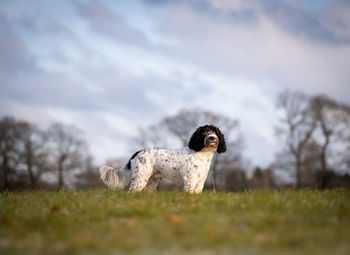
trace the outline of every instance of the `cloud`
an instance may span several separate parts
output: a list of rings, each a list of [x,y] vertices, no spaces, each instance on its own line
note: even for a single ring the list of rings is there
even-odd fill
[[[147,126],[170,114],[175,114],[179,109],[198,107],[221,113],[241,121],[242,130],[247,138],[247,153],[266,165],[272,157],[276,143],[273,133],[275,118],[274,99],[279,90],[288,87],[310,93],[325,93],[345,102],[349,96],[348,86],[350,59],[350,18],[349,3],[338,1],[312,9],[301,1],[254,1],[232,0],[180,1],[146,1],[128,2],[126,9],[118,2],[92,1],[65,2],[51,11],[41,3],[33,5],[7,4],[0,8],[0,36],[1,116],[7,113],[45,123],[56,120],[76,125],[85,131],[95,153],[102,161],[104,153],[108,157],[126,154],[131,137],[137,133],[138,126]],[[134,13],[136,2],[138,12],[142,19]]]
[[[91,28],[95,33],[105,36],[124,44],[129,45],[145,47],[150,47],[151,45],[150,41],[145,35],[145,34],[137,29],[133,28],[127,23],[123,17],[114,12],[108,8],[102,3],[95,0],[91,0],[85,3],[81,2],[75,2],[78,11],[80,15],[88,21]]]
[[[339,15],[338,5],[328,8],[323,8],[317,11],[314,11],[307,9],[301,5],[294,2],[283,2],[278,5],[264,5],[264,12],[270,17],[284,30],[299,38],[309,40],[317,44],[346,45],[350,45],[350,33],[348,29],[348,24],[344,23],[345,12],[341,15]],[[347,14],[349,14],[349,6],[345,4],[341,5],[342,10],[348,9]],[[340,33],[335,30],[336,25],[338,30],[348,31],[345,33]]]
[[[15,18],[15,22],[24,29],[33,33],[43,34],[50,35],[59,36],[57,35],[69,36],[69,37],[73,36],[73,35],[70,29],[58,23],[46,14],[40,11],[34,14],[32,13],[25,13]]]
[[[123,43],[136,46],[142,51],[153,52],[154,58],[161,57],[171,59],[179,65],[195,66],[197,68],[230,76],[234,75],[259,80],[266,80],[280,88],[292,86],[297,89],[306,89],[307,93],[327,92],[332,85],[332,96],[345,100],[342,92],[347,85],[347,77],[346,68],[348,61],[342,57],[349,54],[348,35],[344,32],[337,31],[331,29],[336,21],[325,23],[324,18],[328,21],[334,19],[336,11],[328,12],[324,10],[316,13],[304,8],[302,5],[287,1],[279,3],[268,1],[263,4],[258,1],[252,1],[248,3],[243,1],[217,1],[213,0],[205,2],[188,1],[170,2],[144,2],[151,8],[162,8],[163,14],[156,16],[153,32],[163,38],[167,38],[176,43],[170,44],[151,44],[147,38],[146,34],[128,25],[127,21],[103,5],[95,1],[91,1],[84,5],[78,7],[95,28],[95,32],[104,34],[108,38],[119,41],[123,38]],[[104,27],[108,32],[96,28]],[[345,24],[344,18],[338,18]],[[332,68],[338,64],[338,68]],[[339,8],[334,8],[339,12]]]
[[[311,93],[331,93],[332,96],[344,101],[346,97],[342,91],[346,90],[348,79],[347,66],[349,66],[350,52],[347,36],[337,37],[335,32],[324,26],[322,13],[317,18],[307,18],[308,13],[299,6],[286,5],[274,3],[274,8],[263,7],[260,5],[244,6],[240,4],[234,7],[233,12],[237,12],[237,8],[249,8],[256,18],[255,22],[236,22],[229,18],[232,13],[226,10],[222,11],[222,15],[208,15],[212,9],[198,10],[191,4],[168,5],[165,9],[157,28],[159,33],[174,39],[177,43],[174,47],[167,49],[167,54],[181,62],[201,68],[209,72],[214,72],[230,76],[241,76],[259,80],[264,80],[275,84],[276,88],[291,87]],[[292,14],[290,18],[283,18],[287,12],[287,6]],[[309,33],[312,28],[316,30],[315,34]],[[295,31],[299,31],[302,36],[297,35]],[[214,7],[217,13],[218,7]]]
[[[29,52],[26,46],[22,41],[11,29],[11,25],[6,18],[5,14],[0,12],[0,66],[0,75],[9,74],[14,75],[20,72],[24,71],[31,72],[36,70],[34,62],[33,57]]]

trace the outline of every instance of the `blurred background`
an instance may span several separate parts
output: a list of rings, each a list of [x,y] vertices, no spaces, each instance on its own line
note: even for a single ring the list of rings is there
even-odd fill
[[[103,187],[96,170],[106,164],[119,167],[127,161],[133,152],[147,146],[178,148],[186,146],[190,136],[199,125],[211,123],[218,126],[225,134],[228,144],[228,152],[214,158],[206,185],[207,189],[232,191],[294,187],[329,188],[350,186],[350,2],[345,0],[291,1],[196,0],[184,1],[137,0],[121,1],[29,1],[1,0],[0,9],[0,190],[69,188],[74,189]],[[162,183],[161,189],[172,189],[172,183]]]

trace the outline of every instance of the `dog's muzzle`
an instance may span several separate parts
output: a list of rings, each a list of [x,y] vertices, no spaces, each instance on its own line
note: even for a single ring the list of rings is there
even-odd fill
[[[205,141],[205,145],[206,147],[215,148],[218,146],[218,137],[214,134],[210,134],[206,137]]]

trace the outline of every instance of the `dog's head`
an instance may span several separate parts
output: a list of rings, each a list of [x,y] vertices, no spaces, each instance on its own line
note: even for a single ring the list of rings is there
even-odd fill
[[[189,142],[189,148],[195,151],[200,151],[205,148],[205,149],[210,150],[217,151],[218,153],[222,153],[226,151],[226,145],[225,141],[224,136],[220,130],[220,129],[212,125],[206,125],[200,127],[193,133]]]

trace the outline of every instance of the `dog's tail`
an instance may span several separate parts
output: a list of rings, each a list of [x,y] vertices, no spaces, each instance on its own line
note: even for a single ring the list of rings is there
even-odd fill
[[[114,189],[123,189],[129,186],[131,179],[131,171],[125,167],[122,168],[118,170],[108,166],[104,166],[99,169],[100,175],[100,177],[109,188]]]

